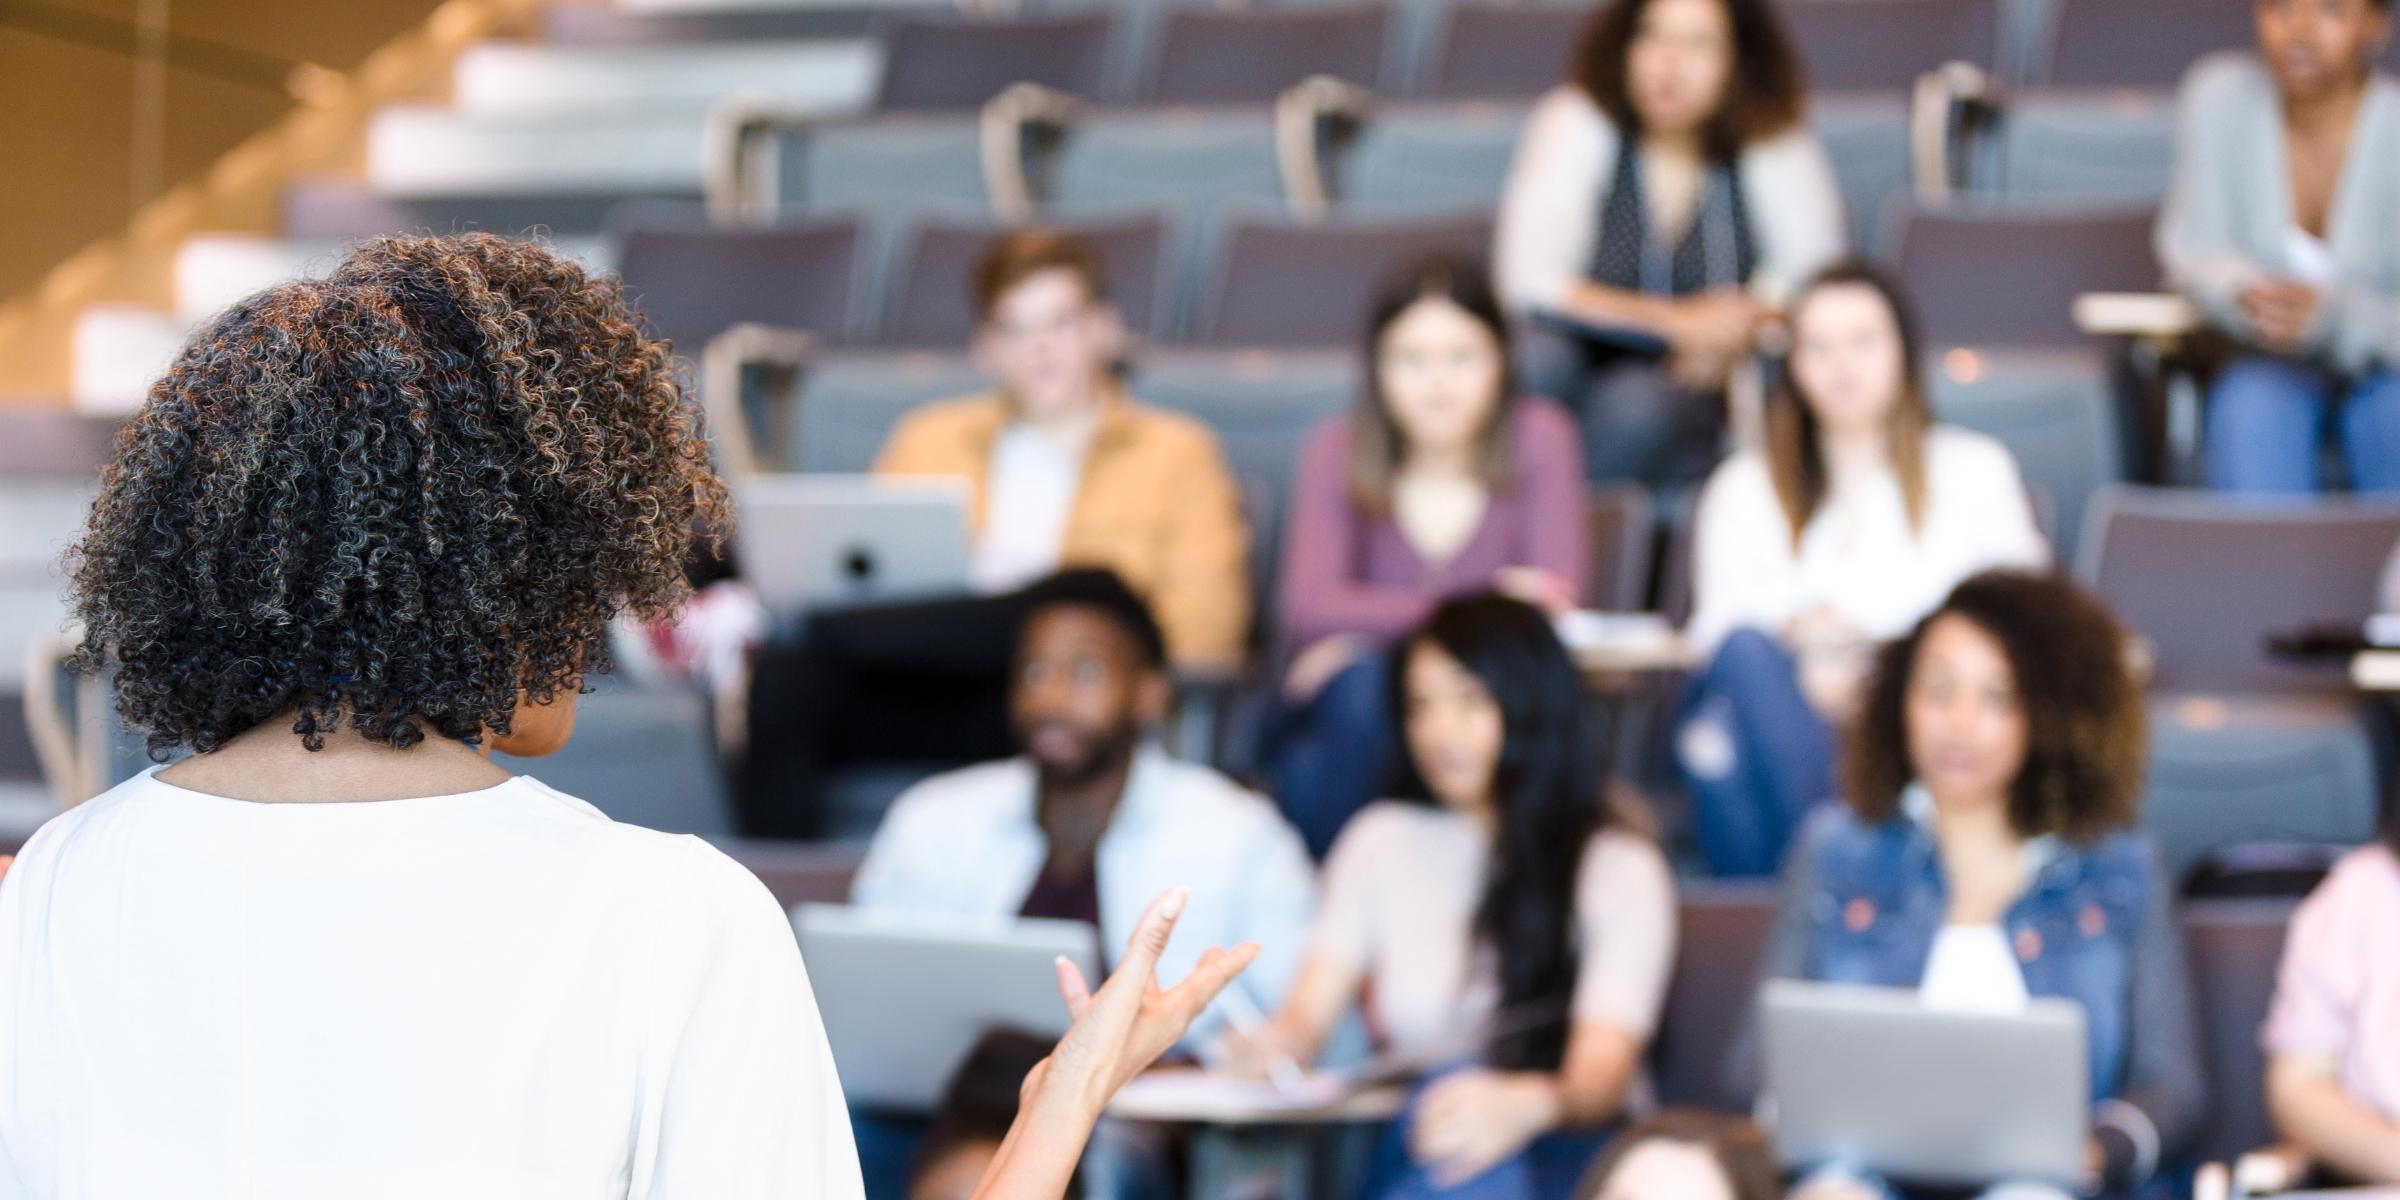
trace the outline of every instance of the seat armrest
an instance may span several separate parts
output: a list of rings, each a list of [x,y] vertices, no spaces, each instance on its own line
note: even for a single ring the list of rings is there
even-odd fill
[[[2087,293],[2076,298],[2072,315],[2078,328],[2093,335],[2138,337],[2161,341],[2174,341],[2191,336],[2202,327],[2197,307],[2184,297],[2170,293]]]

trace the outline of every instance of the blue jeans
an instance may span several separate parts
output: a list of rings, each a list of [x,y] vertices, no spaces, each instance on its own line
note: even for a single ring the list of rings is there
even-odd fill
[[[1610,1135],[1609,1129],[1558,1131],[1546,1134],[1480,1175],[1450,1188],[1439,1187],[1430,1169],[1411,1160],[1407,1150],[1408,1131],[1414,1122],[1417,1107],[1430,1087],[1451,1070],[1434,1074],[1417,1086],[1401,1119],[1386,1126],[1378,1142],[1363,1195],[1371,1200],[1549,1200],[1571,1196]]]
[[[1678,490],[1704,479],[1718,457],[1726,426],[1721,397],[1680,388],[1669,378],[1661,364],[1629,353],[1612,351],[1553,329],[1535,327],[1524,330],[1516,347],[1520,383],[1525,393],[1553,397],[1578,415],[1584,442],[1586,476],[1596,482],[1631,480],[1664,492]]]
[[[1315,857],[1322,861],[1346,822],[1381,791],[1396,742],[1387,691],[1388,669],[1386,656],[1376,652],[1343,669],[1306,703],[1282,707],[1271,718],[1265,749],[1268,776],[1277,800]]]
[[[1800,691],[1797,660],[1776,638],[1746,628],[1729,635],[1687,693],[1676,727],[1677,761],[1691,801],[1696,838],[1711,874],[1721,877],[1756,877],[1776,874],[1787,845],[1812,808],[1835,794],[1835,742],[1833,733]]]
[[[2237,360],[2222,372],[2211,391],[2204,445],[2207,483],[2213,490],[2252,494],[2304,494],[2323,490],[2322,449],[2329,427],[2336,433],[2353,491],[2366,492],[2400,490],[2400,375],[2380,367],[2346,383],[2321,368],[2287,359],[2251,355]]]

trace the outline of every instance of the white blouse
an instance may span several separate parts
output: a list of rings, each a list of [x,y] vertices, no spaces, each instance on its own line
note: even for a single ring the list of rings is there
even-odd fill
[[[1938,929],[1919,988],[1920,997],[1928,1006],[1956,1011],[2009,1012],[2024,1009],[2030,998],[2018,960],[2004,930],[1998,924],[1950,925]]]
[[[860,1196],[861,1184],[844,1101],[785,913],[751,873],[702,841],[625,826],[524,776],[474,793],[370,803],[252,803],[197,793],[152,779],[148,772],[50,821],[0,884],[0,1197],[417,1200],[737,1200]]]
[[[1897,476],[1888,469],[1825,502],[1805,527],[1796,547],[1762,452],[1742,451],[1715,470],[1701,495],[1695,526],[1695,610],[1685,634],[1705,654],[1734,629],[1748,627],[1779,635],[1789,620],[1822,604],[1872,638],[1900,636],[1968,576],[1995,567],[2041,568],[2049,563],[2049,548],[2034,522],[2025,486],[2010,452],[1996,440],[1974,431],[1938,425],[1928,431],[1925,452],[1926,502],[1921,529],[1912,529]]]

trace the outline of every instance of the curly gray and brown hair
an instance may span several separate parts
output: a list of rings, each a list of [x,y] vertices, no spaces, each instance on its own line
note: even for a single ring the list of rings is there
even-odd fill
[[[532,242],[473,235],[383,238],[361,245],[325,279],[281,284],[237,304],[204,327],[153,389],[121,440],[82,539],[70,554],[75,611],[86,627],[78,665],[114,669],[118,709],[158,757],[180,746],[208,752],[247,729],[284,716],[311,750],[345,723],[373,741],[406,748],[429,734],[463,740],[506,731],[520,699],[543,704],[609,665],[605,629],[619,611],[665,616],[687,596],[682,567],[700,528],[727,528],[728,493],[712,468],[703,424],[663,342],[648,339],[617,285]]]

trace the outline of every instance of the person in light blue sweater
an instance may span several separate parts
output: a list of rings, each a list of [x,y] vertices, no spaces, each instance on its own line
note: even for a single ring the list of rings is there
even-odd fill
[[[2212,56],[2193,67],[2182,88],[2175,178],[2157,228],[2156,246],[2170,283],[2197,304],[2206,322],[2242,347],[2211,388],[2204,435],[2205,477],[2214,489],[2247,494],[2311,493],[2325,488],[2322,451],[2329,433],[2339,444],[2349,486],[2358,491],[2400,490],[2400,248],[2400,89],[2371,66],[2392,32],[2391,0],[2262,0],[2257,4],[2258,52]]]

